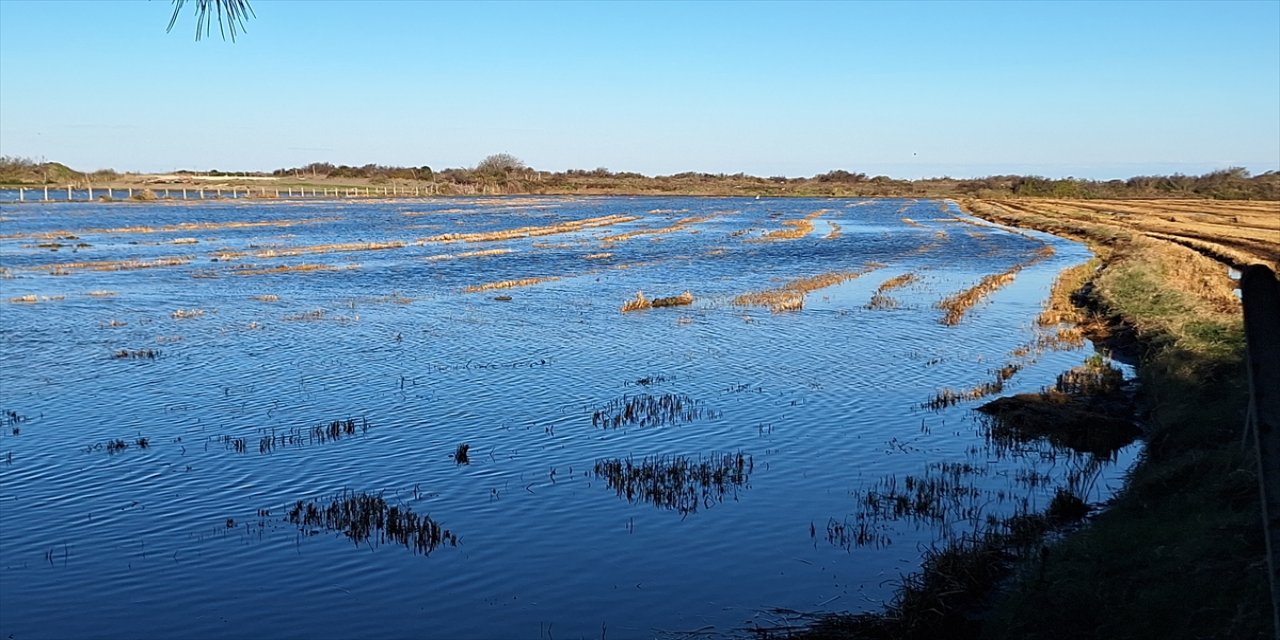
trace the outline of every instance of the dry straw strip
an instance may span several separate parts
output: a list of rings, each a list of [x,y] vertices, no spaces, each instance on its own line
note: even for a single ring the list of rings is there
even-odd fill
[[[716,215],[683,218],[670,226],[651,229],[642,229],[619,234],[607,235],[600,239],[606,246],[646,235],[663,235],[678,232],[691,225],[714,219]]]
[[[433,242],[484,242],[543,236],[574,232],[585,229],[609,226],[639,220],[641,216],[628,216],[613,214],[610,215],[538,226],[528,226],[490,232],[464,233],[448,233],[421,239],[418,243]]]
[[[541,283],[559,280],[559,276],[549,276],[547,277],[535,277],[486,283],[479,285],[473,285],[465,288],[463,292],[470,293],[474,293],[495,290],[525,287],[536,285]]]
[[[832,286],[851,280],[883,266],[878,263],[869,263],[861,269],[854,271],[835,271],[789,281],[781,287],[743,294],[736,297],[732,303],[738,306],[768,306],[772,312],[794,311],[802,309],[805,296],[813,291]]]
[[[811,213],[800,219],[782,221],[782,224],[788,228],[771,231],[760,237],[757,241],[765,241],[793,240],[805,237],[814,231],[815,226],[813,220],[829,212],[825,208]]]

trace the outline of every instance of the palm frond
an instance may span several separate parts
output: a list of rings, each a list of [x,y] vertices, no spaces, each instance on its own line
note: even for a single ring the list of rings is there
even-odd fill
[[[170,32],[175,25],[184,6],[190,1],[196,7],[196,23],[195,36],[197,41],[211,33],[211,29],[215,16],[221,36],[226,39],[229,32],[232,41],[235,41],[237,31],[245,32],[244,22],[247,17],[256,17],[248,0],[172,0],[173,12],[166,31]]]

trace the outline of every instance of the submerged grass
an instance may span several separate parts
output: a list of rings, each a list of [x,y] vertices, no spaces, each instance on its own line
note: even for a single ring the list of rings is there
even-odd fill
[[[596,462],[593,470],[596,477],[604,480],[618,495],[633,503],[646,503],[686,515],[722,502],[727,498],[737,499],[738,491],[748,487],[749,477],[754,468],[753,457],[740,452],[693,457],[683,456],[650,456],[637,461],[631,458],[600,460]]]
[[[407,507],[389,505],[381,495],[345,491],[327,500],[297,501],[288,512],[288,519],[306,533],[316,533],[317,529],[340,532],[358,546],[370,542],[395,542],[415,552],[426,555],[443,544],[458,546],[458,536],[442,526],[429,516],[417,514]]]

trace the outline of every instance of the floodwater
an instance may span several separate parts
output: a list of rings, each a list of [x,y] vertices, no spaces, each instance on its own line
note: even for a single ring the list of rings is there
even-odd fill
[[[140,637],[268,637],[629,638],[724,634],[778,621],[776,611],[874,611],[920,563],[922,549],[993,516],[1044,509],[1056,483],[1088,466],[1090,501],[1106,499],[1136,454],[1132,446],[1100,464],[1032,442],[1014,452],[991,445],[969,399],[937,410],[925,406],[943,390],[980,386],[1008,363],[1021,366],[1001,393],[1035,391],[1093,353],[1088,349],[1026,350],[1040,332],[1034,322],[1056,272],[1089,258],[1078,243],[985,225],[940,201],[646,197],[516,197],[364,201],[329,200],[7,204],[0,208],[0,411],[0,636],[7,638]],[[868,515],[864,495],[920,477],[949,475],[963,486],[946,497],[954,518]],[[937,302],[1021,263],[1016,277],[948,327]],[[737,296],[787,287],[804,308],[778,311]],[[692,293],[693,304],[621,312],[640,290],[649,299]],[[909,272],[915,280],[883,293],[893,301],[868,308],[880,283]],[[450,236],[534,227],[506,240]]]

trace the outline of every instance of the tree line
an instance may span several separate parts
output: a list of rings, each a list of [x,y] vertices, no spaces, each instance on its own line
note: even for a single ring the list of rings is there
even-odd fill
[[[1190,198],[1280,200],[1280,172],[1272,171],[1252,176],[1245,168],[1234,167],[1196,175],[1173,174],[1137,176],[1122,180],[1097,180],[1026,175],[999,175],[976,178],[943,177],[907,180],[837,169],[808,177],[761,177],[744,174],[690,172],[653,176],[632,172],[615,172],[603,167],[550,172],[533,169],[516,157],[506,153],[490,155],[473,167],[434,169],[430,166],[346,165],[319,162],[262,173],[231,173],[214,170],[201,172],[179,171],[174,173],[226,177],[271,175],[283,181],[358,181],[363,184],[429,183],[433,194],[501,194],[648,193],[712,195],[817,195],[877,197],[1039,197],[1093,199],[1116,198]],[[129,182],[131,176],[108,169],[87,173],[79,172],[59,163],[0,156],[0,185],[27,185]]]

